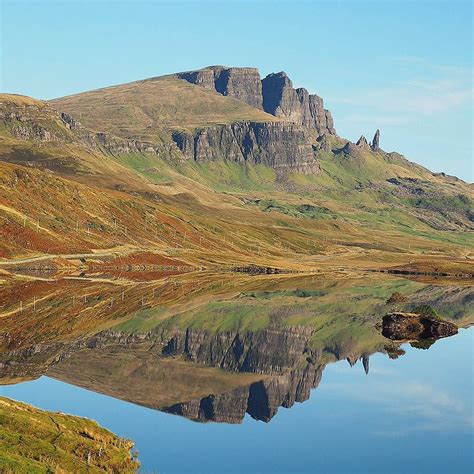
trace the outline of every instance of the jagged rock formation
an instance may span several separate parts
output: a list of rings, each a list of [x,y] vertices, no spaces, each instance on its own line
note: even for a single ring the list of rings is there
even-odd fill
[[[369,145],[366,139],[362,134],[361,136],[357,142],[356,141],[356,146],[357,146],[364,149],[369,149]]]
[[[365,373],[368,374],[369,372],[369,355],[366,353],[364,353],[361,358]]]
[[[195,421],[204,422],[210,421],[232,423],[241,423],[246,413],[258,420],[268,422],[277,414],[279,407],[291,408],[296,402],[301,403],[309,399],[311,389],[316,388],[321,380],[324,365],[313,366],[309,364],[303,369],[294,370],[287,374],[269,378],[235,390],[173,405],[161,409],[163,411],[184,416]]]
[[[328,110],[325,110],[322,98],[316,95],[310,95],[306,89],[302,88],[294,89],[292,82],[284,72],[280,72],[275,74],[271,74],[262,80],[263,108],[266,112],[276,116],[307,127],[315,128],[319,135],[327,133],[333,135],[337,134],[335,133],[332,116]]]
[[[262,109],[263,98],[262,97],[262,86],[259,73],[256,68],[243,68],[235,67],[227,68],[223,66],[215,66],[196,71],[185,72],[177,74],[178,77],[211,90],[215,90],[223,95],[235,98],[257,108]]]
[[[236,162],[247,162],[255,164],[262,163],[275,169],[309,174],[310,173],[316,174],[320,172],[320,168],[315,156],[315,148],[310,144],[315,141],[309,130],[297,125],[283,122],[268,122],[264,123],[246,122],[238,122],[233,124],[199,129],[193,133],[183,132],[174,132],[172,136],[174,141],[186,158],[198,161],[210,161],[224,158]]]
[[[312,352],[309,347],[309,340],[313,332],[310,328],[300,327],[282,328],[267,329],[257,332],[249,332],[241,334],[233,332],[224,332],[213,336],[206,331],[189,329],[182,331],[176,331],[163,350],[164,355],[183,355],[195,362],[234,371],[240,371],[269,374],[281,373],[285,370],[295,367],[301,358],[310,357]],[[275,351],[276,346],[279,350]]]
[[[356,156],[362,151],[373,151],[375,152],[382,151],[379,145],[380,137],[380,132],[378,128],[370,145],[364,135],[361,135],[357,142],[355,144],[349,141],[345,145],[345,146],[336,152],[351,156]]]
[[[380,145],[379,147],[380,139],[380,132],[378,128],[375,133],[374,137],[371,143],[371,149],[376,152],[379,151],[380,151]]]
[[[284,72],[274,73],[261,80],[258,70],[254,68],[228,68],[221,66],[213,66],[196,71],[191,71],[177,74],[178,77],[189,82],[237,99],[273,115],[284,119],[289,122],[315,129],[319,135],[326,134],[336,135],[331,113],[325,109],[322,98],[316,95],[309,94],[307,90],[303,88],[294,89],[291,81]]]

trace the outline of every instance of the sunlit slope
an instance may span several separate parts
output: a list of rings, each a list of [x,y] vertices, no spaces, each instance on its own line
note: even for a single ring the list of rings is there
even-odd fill
[[[321,174],[278,173],[269,167],[230,162],[226,159],[207,162],[179,159],[170,161],[166,151],[157,156],[167,161],[164,165],[154,157],[117,154],[119,163],[134,169],[158,184],[178,183],[180,174],[220,192],[228,192],[241,195],[253,204],[255,199],[264,201],[258,207],[305,217],[315,214],[311,208],[308,212],[299,212],[295,207],[308,204],[323,207],[357,221],[383,226],[396,225],[402,231],[415,228],[417,232],[472,230],[473,187],[456,178],[433,173],[395,153],[387,153],[382,150],[374,151],[368,147],[359,147],[340,137],[326,136],[326,145],[318,151],[316,157],[321,167]],[[204,127],[243,120],[264,121],[280,120],[246,104],[171,76],[166,76],[84,93],[51,101],[54,106],[69,112],[89,128],[106,131],[121,137],[168,143],[170,130]]]
[[[45,102],[24,96],[9,94],[0,94],[0,161],[51,171],[56,174],[84,183],[107,188],[124,188],[135,191],[148,191],[152,190],[145,180],[117,162],[110,154],[106,153],[94,134],[83,128],[71,128],[67,122],[61,118],[61,114]]]
[[[0,471],[5,474],[12,473],[74,472],[79,473],[97,473],[110,472],[135,473],[140,464],[131,456],[132,442],[121,438],[101,427],[94,421],[66,414],[46,412],[20,402],[0,397]]]
[[[2,219],[0,258],[11,258],[47,254],[60,255],[114,249],[128,253],[145,248],[167,253],[179,253],[184,260],[199,265],[229,266],[255,264],[283,268],[306,269],[331,263],[369,267],[404,263],[449,258],[450,265],[468,265],[467,257],[472,240],[470,229],[471,186],[453,178],[435,175],[395,154],[362,150],[346,154],[343,139],[331,137],[330,150],[317,152],[322,174],[280,173],[262,164],[237,163],[224,159],[206,162],[183,159],[176,149],[174,154],[131,150],[122,139],[110,135],[104,144],[100,135],[70,121],[48,104],[21,96],[3,95],[0,102],[2,115],[0,131],[0,214]],[[183,83],[201,93],[210,91]]]
[[[55,99],[50,102],[55,108],[69,113],[91,130],[105,132],[124,138],[134,138],[145,141],[154,142],[160,141],[164,136],[162,132],[173,130],[192,130],[196,128],[242,121],[269,122],[278,120],[277,118],[242,102],[192,84],[172,76],[164,76],[115,86]]]

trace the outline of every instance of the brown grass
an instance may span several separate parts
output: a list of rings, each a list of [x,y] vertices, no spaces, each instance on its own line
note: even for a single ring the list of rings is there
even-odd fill
[[[192,84],[172,76],[168,76],[129,83],[83,93],[52,100],[51,104],[56,108],[70,113],[85,126],[96,131],[106,132],[122,138],[134,137],[144,141],[157,142],[163,137],[160,132],[168,130],[191,130],[212,125],[226,124],[244,120],[261,122],[278,121],[276,117],[265,113],[242,102]]]

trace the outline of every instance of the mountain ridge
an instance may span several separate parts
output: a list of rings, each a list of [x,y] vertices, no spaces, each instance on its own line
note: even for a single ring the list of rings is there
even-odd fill
[[[472,186],[458,179],[431,172],[394,152],[388,153],[381,148],[379,129],[370,143],[363,136],[355,144],[337,135],[320,116],[304,113],[310,95],[293,88],[285,73],[276,73],[284,86],[276,88],[277,105],[272,114],[244,102],[260,98],[256,69],[218,67],[204,70],[213,83],[199,85],[200,70],[192,77],[198,84],[176,77],[182,73],[113,86],[46,102],[14,95],[0,95],[0,168],[4,168],[0,189],[5,217],[3,254],[10,255],[43,251],[51,244],[42,243],[31,233],[27,243],[10,233],[22,228],[19,216],[26,215],[26,222],[42,222],[41,227],[58,237],[58,250],[71,252],[80,241],[80,251],[86,250],[103,235],[103,246],[130,245],[139,249],[147,245],[160,253],[178,245],[187,262],[196,260],[223,264],[231,259],[239,266],[258,261],[267,266],[296,267],[311,265],[334,253],[349,251],[351,258],[373,258],[384,240],[383,261],[404,264],[420,252],[428,252],[437,259],[449,254],[456,259],[467,258],[473,225]],[[42,210],[31,207],[36,197],[28,193],[42,191],[35,183],[42,182],[58,203],[57,209],[68,230],[64,234]],[[71,228],[71,216],[78,214],[72,196],[79,191],[74,182],[79,182],[89,207],[98,199],[98,215],[87,218],[82,208],[76,230]],[[162,208],[165,212],[153,224],[155,235],[147,235],[147,215]],[[185,223],[177,238],[160,230],[175,225],[185,216]],[[118,211],[119,201],[137,207],[138,212]],[[19,175],[25,206],[13,186]],[[117,234],[114,221],[119,215],[124,230]],[[66,186],[67,205],[57,190]],[[220,249],[209,248],[218,241],[227,243]],[[87,224],[87,233],[78,239],[82,226]],[[218,92],[213,78],[219,71]],[[267,85],[262,87],[262,109]],[[264,255],[255,249],[266,247]],[[395,251],[403,247],[408,255]]]

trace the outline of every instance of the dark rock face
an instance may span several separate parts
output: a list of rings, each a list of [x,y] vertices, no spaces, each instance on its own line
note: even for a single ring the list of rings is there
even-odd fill
[[[170,356],[184,355],[191,361],[224,369],[230,371],[269,374],[282,374],[286,370],[294,368],[301,360],[305,361],[311,354],[309,347],[309,342],[312,332],[311,328],[296,327],[294,328],[282,328],[268,329],[257,332],[249,332],[241,334],[233,332],[223,332],[214,336],[204,331],[189,329],[182,331],[176,331],[163,349],[163,354]],[[276,346],[279,350],[275,351]]]
[[[380,132],[378,128],[375,133],[374,137],[371,144],[371,149],[374,151],[380,151],[380,145],[379,147],[380,141]]]
[[[369,147],[368,143],[366,139],[362,134],[361,136],[357,142],[356,143],[357,146],[364,149],[369,149]]]
[[[412,313],[405,313],[397,312],[384,316],[382,324],[382,334],[386,337],[393,340],[416,340],[435,339],[452,336],[458,332],[457,326],[454,323],[429,316],[425,316]]]
[[[277,413],[279,406],[290,407],[297,402],[303,402],[309,398],[311,389],[319,386],[324,366],[313,362],[320,356],[309,348],[309,343],[313,330],[305,327],[271,328],[256,332],[239,333],[229,332],[213,335],[201,330],[176,331],[162,351],[166,356],[176,356],[183,355],[195,362],[221,368],[228,371],[260,373],[270,377],[243,387],[224,393],[176,404],[162,409],[167,412],[182,415],[196,421],[220,421],[239,424],[247,413],[257,420],[268,421]]]
[[[280,117],[289,122],[315,129],[319,135],[326,134],[336,135],[332,117],[329,111],[325,109],[322,98],[316,95],[312,95],[304,88],[294,89],[291,81],[284,72],[274,73],[261,80],[258,70],[254,68],[228,68],[221,66],[213,66],[202,70],[186,72],[177,74],[178,77],[194,84],[213,90],[227,96],[235,98],[275,116]]]
[[[186,158],[198,161],[210,161],[224,158],[228,160],[241,163],[246,162],[257,164],[261,163],[278,170],[314,174],[319,173],[320,168],[315,156],[315,152],[311,143],[315,140],[309,130],[299,126],[283,122],[267,122],[263,123],[249,122],[238,122],[233,124],[211,127],[197,130],[193,133],[179,132],[173,133],[173,140]]]
[[[210,421],[232,423],[241,423],[247,413],[257,420],[268,422],[277,414],[279,407],[289,408],[298,402],[303,402],[309,399],[311,390],[319,385],[324,367],[323,365],[315,366],[308,364],[304,369],[294,370],[284,375],[268,378],[245,387],[240,387],[234,390],[220,394],[207,396],[201,399],[179,403],[162,409],[162,411],[187,417],[193,421],[206,422]]]
[[[180,78],[192,83],[203,86],[208,89],[215,90],[223,95],[235,98],[257,108],[262,109],[263,98],[262,95],[262,86],[259,73],[256,68],[239,68],[237,67],[227,68],[223,66],[213,66],[213,67],[200,70],[181,73],[177,75]]]
[[[263,108],[266,112],[289,121],[308,127],[316,129],[319,135],[327,133],[335,135],[332,116],[328,110],[325,110],[322,98],[316,95],[310,95],[305,88],[294,89],[292,82],[284,72],[271,74],[262,80]]]

